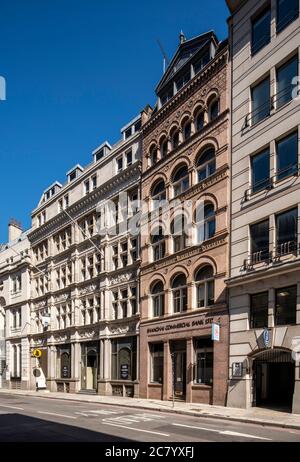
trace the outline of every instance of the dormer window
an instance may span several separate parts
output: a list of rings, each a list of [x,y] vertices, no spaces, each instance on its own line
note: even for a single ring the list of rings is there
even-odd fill
[[[76,171],[73,171],[69,176],[69,180],[71,181],[75,180],[77,175],[76,176]]]
[[[81,172],[82,174],[83,169],[78,163],[75,167],[68,172],[67,171],[68,181],[71,182],[78,178]]]
[[[102,149],[96,154],[95,159],[96,162],[100,160],[104,157],[104,149]]]
[[[173,96],[173,87],[171,86],[161,97],[160,99],[161,103],[162,106],[168,102]]]
[[[175,83],[176,83],[176,88],[178,92],[184,85],[185,85],[190,81],[191,77],[191,75],[190,70],[184,74],[177,79]]]
[[[129,139],[127,138],[131,137],[132,133],[132,127],[129,127],[125,132],[125,139]]]
[[[195,62],[194,67],[194,74],[196,74],[201,71],[203,67],[207,65],[210,60],[210,53],[208,52],[204,54],[199,60]]]
[[[139,120],[135,125],[135,132],[138,132],[141,128],[141,120]]]

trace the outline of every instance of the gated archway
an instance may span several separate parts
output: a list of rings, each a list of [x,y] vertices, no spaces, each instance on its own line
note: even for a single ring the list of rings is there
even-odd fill
[[[280,349],[275,348],[262,351],[253,357],[253,405],[257,406],[274,408],[276,409],[291,410],[293,398],[295,378],[295,363],[292,357],[290,350]]]

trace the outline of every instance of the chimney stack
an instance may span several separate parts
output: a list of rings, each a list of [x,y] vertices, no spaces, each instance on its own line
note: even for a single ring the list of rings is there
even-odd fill
[[[8,239],[9,243],[19,238],[22,233],[22,227],[21,223],[14,219],[12,219],[9,221],[8,228]]]

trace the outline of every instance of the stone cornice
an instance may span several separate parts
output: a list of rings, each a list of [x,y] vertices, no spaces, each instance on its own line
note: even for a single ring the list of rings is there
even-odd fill
[[[82,197],[68,208],[68,212],[75,220],[79,218],[95,208],[100,201],[108,200],[116,195],[120,191],[138,183],[141,171],[140,167],[141,163],[138,161],[128,168],[115,176],[86,196]],[[35,229],[28,234],[28,238],[32,245],[45,239],[61,229],[72,223],[64,212],[61,212],[40,227]]]
[[[141,267],[140,272],[141,276],[151,273],[155,272],[161,269],[183,261],[189,259],[198,255],[201,256],[206,253],[211,251],[213,249],[227,244],[227,238],[228,234],[227,229],[213,238],[207,241],[203,244],[198,246],[194,246],[177,253],[177,255],[169,255],[157,262],[152,262],[146,265]],[[193,261],[188,260],[187,266],[191,265]]]

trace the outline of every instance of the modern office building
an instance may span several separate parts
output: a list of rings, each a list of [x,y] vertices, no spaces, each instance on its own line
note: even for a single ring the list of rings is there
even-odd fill
[[[0,246],[0,388],[26,389],[29,388],[30,369],[30,352],[28,335],[30,332],[30,245],[28,239],[28,232],[23,232],[19,223],[12,219],[9,224],[8,242]]]
[[[79,392],[133,396],[138,396],[138,356],[139,311],[138,296],[139,236],[129,232],[128,223],[134,217],[139,196],[140,162],[140,115],[122,129],[122,139],[112,146],[106,141],[93,152],[93,160],[87,167],[75,166],[67,173],[66,184],[55,183],[45,190],[36,209],[32,212],[32,229],[28,235],[32,248],[32,260],[35,267],[32,271],[32,327],[30,335],[30,347],[41,351],[40,359],[32,358],[32,367],[38,377],[38,387],[54,391]],[[36,376],[32,375],[32,388],[36,383]]]
[[[228,315],[224,280],[227,276],[229,175],[228,156],[229,113],[228,108],[228,51],[227,42],[220,42],[212,31],[188,40],[181,34],[178,48],[156,89],[157,104],[153,110],[149,108],[142,115],[142,198],[145,203],[142,219],[141,244],[140,300],[141,304],[140,343],[140,397],[167,400],[173,398],[194,402],[210,403],[224,405],[226,400],[228,365]],[[220,325],[220,341],[212,341],[212,324]]]
[[[300,105],[296,84],[299,71],[300,33],[299,0],[252,0],[246,1],[226,0],[233,16],[229,19],[230,37],[230,55],[232,86],[231,97],[232,110],[231,147],[231,223],[230,276],[228,280],[230,316],[230,351],[228,405],[239,407],[262,406],[287,409],[300,414],[300,375],[298,350],[300,346],[300,263],[299,246],[300,224],[300,182],[299,175],[300,143],[299,139]]]

